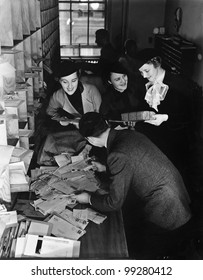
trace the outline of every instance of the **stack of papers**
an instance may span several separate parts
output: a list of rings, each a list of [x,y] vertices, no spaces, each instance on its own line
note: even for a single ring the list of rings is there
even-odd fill
[[[29,191],[29,178],[26,174],[27,172],[25,166],[24,161],[19,161],[21,162],[10,163],[9,166],[9,179],[11,192],[22,192]]]
[[[50,181],[51,175],[46,173],[45,174],[41,174],[32,182],[30,186],[30,190],[36,193],[36,195],[44,196],[43,195],[44,191],[45,192],[45,194],[47,189],[51,189],[48,185],[49,179]]]
[[[74,240],[77,240],[86,233],[86,231],[82,229],[75,226],[69,222],[65,220],[63,220],[65,219],[59,216],[61,215],[53,214],[51,218],[49,219],[48,220],[49,223],[53,224],[52,233],[51,231],[52,235],[53,235],[57,237],[62,237]]]
[[[3,201],[10,202],[11,202],[11,194],[9,178],[9,165],[0,166],[0,197]]]
[[[53,224],[49,222],[44,221],[32,220],[26,218],[19,214],[18,221],[19,219],[18,226],[12,232],[12,239],[9,239],[9,243],[10,247],[5,249],[4,246],[0,247],[0,251],[2,248],[3,256],[20,258],[21,257],[35,257],[40,258],[51,257],[78,258],[80,251],[80,241],[73,240],[66,238],[55,237],[51,236]]]
[[[79,257],[80,247],[80,241],[76,241],[63,238],[59,238],[48,236],[43,236],[27,234],[26,236],[21,238],[17,238],[16,248],[15,253],[15,257],[21,257],[25,256],[29,257],[46,258],[52,257],[51,258],[55,257],[72,258],[77,258]]]
[[[54,156],[54,158],[59,167],[61,167],[70,163],[71,163],[71,159],[69,155],[70,154],[62,154]]]
[[[92,165],[87,162],[89,161],[82,159],[84,160],[77,161],[73,163],[66,165],[63,166],[57,169],[54,173],[55,175],[59,177],[63,174],[67,173],[68,172],[75,171],[84,170],[84,171],[92,169],[93,167]]]
[[[16,226],[12,226],[14,227],[5,228],[2,235],[0,239],[0,258],[8,258],[10,255],[11,248],[14,238],[16,230]]]
[[[28,234],[37,235],[51,235],[52,225],[51,223],[40,221],[36,221],[32,220],[29,225]]]
[[[0,257],[5,257],[5,258],[9,256],[11,244],[14,237],[15,232],[17,227],[17,215],[16,211],[8,211],[10,212],[5,211],[1,211],[0,214]]]
[[[14,209],[14,211],[1,211],[0,214],[0,219],[1,223],[4,223],[6,227],[7,228],[15,226],[17,226],[17,213]]]
[[[14,147],[13,146],[1,145],[0,146],[0,156],[1,154],[0,161],[0,199],[7,202],[11,202],[11,194],[9,178],[9,164]]]
[[[22,148],[24,147],[14,147],[14,148],[11,158],[10,163],[14,162],[18,162],[23,161],[24,163],[24,165],[27,173],[33,154],[33,150]]]
[[[101,224],[107,217],[107,216],[100,213],[90,208],[85,208],[87,209],[73,209],[73,218],[76,218],[74,219],[84,222],[82,221],[87,221],[89,220],[97,224]],[[60,215],[63,215],[61,212]]]
[[[88,224],[89,223],[86,218],[84,219],[80,217],[74,216],[74,212],[68,209],[66,209],[59,213],[59,214],[61,217],[73,225],[79,228],[84,230]]]
[[[67,205],[72,204],[76,205],[76,201],[72,199],[69,195],[65,195],[60,193],[54,192],[51,193],[46,196],[47,197],[40,198],[37,200],[33,202],[33,207],[34,205],[35,209],[39,211],[44,215],[50,214],[55,211],[58,212],[60,212],[65,209]]]
[[[101,224],[107,217],[107,216],[100,213],[90,208],[87,208],[88,216],[88,220],[90,220],[95,223],[97,224]]]

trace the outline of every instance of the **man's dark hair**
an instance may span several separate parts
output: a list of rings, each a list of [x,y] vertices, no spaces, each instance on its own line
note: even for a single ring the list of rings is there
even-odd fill
[[[96,137],[100,136],[101,134],[109,128],[109,126],[106,121],[102,115],[102,114],[95,112],[89,112],[85,114],[84,114],[80,120],[79,125],[79,129],[80,133],[83,137],[87,137],[91,136]]]
[[[135,58],[137,53],[137,44],[135,40],[131,39],[127,39],[125,42],[124,47],[126,54],[128,54],[130,57]]]
[[[104,29],[98,29],[98,31],[97,29],[95,33],[96,35],[97,37],[98,35],[98,38],[109,40],[109,34],[108,30]]]

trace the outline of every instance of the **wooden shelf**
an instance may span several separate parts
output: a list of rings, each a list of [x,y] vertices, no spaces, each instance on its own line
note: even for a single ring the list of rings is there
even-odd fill
[[[48,82],[49,77],[53,72],[55,66],[60,60],[60,54],[59,33],[59,18],[58,1],[56,0],[52,0],[48,1],[46,0],[42,0],[41,2],[40,0],[41,16],[41,30],[42,50],[42,54],[43,58],[47,58],[43,65],[44,71],[44,76],[45,82]]]
[[[192,74],[194,61],[195,61],[196,53],[196,46],[191,42],[179,37],[162,35],[156,35],[155,38],[155,48],[157,48],[160,52],[162,59],[162,64],[164,68],[172,72],[189,76]]]
[[[43,74],[43,65],[45,58],[42,57],[42,49],[41,22],[41,1],[37,0],[0,0],[0,27],[1,49],[0,53],[2,60],[9,63],[15,71],[12,73],[12,77],[5,77],[1,78],[1,83],[3,83],[3,101],[8,110],[10,115],[9,122],[7,120],[7,127],[9,124],[9,129],[13,126],[15,121],[24,121],[28,123],[26,129],[30,129],[33,133],[35,124],[34,117],[35,115],[34,110],[28,111],[34,104],[35,93],[37,95],[42,89],[44,79]],[[10,94],[12,91],[24,102],[17,108],[8,105],[8,101],[4,100],[6,95]],[[2,120],[1,130],[4,134],[6,127],[6,118]],[[47,8],[52,7],[53,1],[45,1]],[[23,143],[24,146],[29,147],[29,143],[27,141],[18,141]],[[15,113],[18,117],[18,120],[10,116]],[[27,134],[25,135],[21,135],[21,138],[25,137],[29,138]],[[9,130],[9,139],[11,134]],[[53,3],[56,5],[57,0]],[[38,58],[42,58],[39,62]]]

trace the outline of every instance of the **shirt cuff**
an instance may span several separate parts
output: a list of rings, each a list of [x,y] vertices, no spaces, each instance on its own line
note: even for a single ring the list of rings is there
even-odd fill
[[[91,195],[89,195],[89,204],[92,205],[91,200]]]

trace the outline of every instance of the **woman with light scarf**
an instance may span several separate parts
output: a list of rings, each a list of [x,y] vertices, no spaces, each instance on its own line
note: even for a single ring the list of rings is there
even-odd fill
[[[151,120],[147,120],[144,122],[138,122],[134,128],[146,135],[164,152],[180,171],[185,172],[188,167],[187,163],[189,159],[188,154],[193,136],[193,125],[194,119],[192,86],[190,81],[180,75],[171,73],[170,71],[164,69],[161,64],[161,58],[157,50],[150,48],[139,51],[137,55],[138,66],[140,73],[146,81],[142,84],[140,89],[141,95],[140,107],[139,110],[154,111],[154,114]]]

